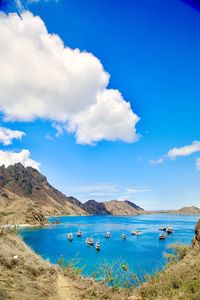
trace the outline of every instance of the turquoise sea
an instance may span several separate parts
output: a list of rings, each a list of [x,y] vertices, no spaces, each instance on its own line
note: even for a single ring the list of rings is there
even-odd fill
[[[52,225],[41,228],[26,228],[19,230],[24,240],[33,250],[44,258],[49,260],[53,263],[56,263],[62,254],[67,260],[77,256],[80,260],[80,266],[85,265],[84,271],[84,275],[90,275],[96,270],[97,266],[105,260],[109,263],[114,259],[123,259],[130,265],[133,272],[140,276],[146,273],[152,273],[161,269],[165,263],[164,253],[169,252],[168,246],[173,243],[179,242],[180,243],[190,244],[194,234],[194,228],[197,221],[200,216],[185,216],[164,214],[154,215],[126,216],[91,216],[69,217],[60,217],[61,223],[57,225]],[[168,236],[166,240],[159,240],[159,233],[158,228],[163,225],[173,227],[174,233]],[[85,238],[92,236],[96,241],[98,237],[101,244],[101,249],[98,253],[94,247],[86,245]],[[76,238],[76,232],[78,228],[78,223],[84,235],[80,238]],[[133,230],[141,230],[143,235],[137,236],[133,236],[129,233]],[[74,238],[72,242],[67,240],[67,232],[74,232]],[[106,231],[111,231],[111,239],[105,239],[104,235]],[[125,232],[127,236],[127,240],[121,240],[121,233]],[[50,221],[56,220],[53,218],[49,218]]]

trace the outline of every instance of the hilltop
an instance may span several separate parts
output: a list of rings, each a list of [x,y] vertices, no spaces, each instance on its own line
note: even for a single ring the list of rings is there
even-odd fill
[[[84,205],[84,209],[89,213],[93,215],[136,215],[141,214],[144,210],[138,206],[131,202],[126,200],[124,201],[114,200],[103,202],[98,202],[94,200],[88,200]]]
[[[170,214],[187,215],[200,215],[200,208],[194,206],[190,206],[188,207],[183,207],[177,210],[161,210],[147,211],[142,212],[145,214]]]
[[[0,170],[0,222],[8,222],[26,224],[24,223],[33,224],[43,224],[47,221],[45,217],[47,215],[84,215],[88,214],[84,209],[83,204],[75,198],[66,196],[49,184],[46,177],[42,175],[39,171],[31,167],[25,167],[20,163],[6,167],[1,165]]]
[[[189,215],[200,214],[200,209],[197,207],[184,207],[178,210],[168,210],[146,211],[135,204],[127,200],[124,201],[114,200],[102,202],[98,202],[94,200],[90,200],[83,204],[77,199],[71,196],[67,196],[49,184],[46,177],[37,170],[31,167],[25,167],[20,163],[6,167],[1,165],[0,169],[0,223],[3,224],[7,223],[12,224],[20,224],[43,225],[48,223],[46,216],[75,215],[132,215],[165,213]]]
[[[119,201],[115,200],[99,203],[94,200],[90,200],[83,204],[77,199],[71,196],[70,197],[65,195],[49,184],[46,177],[37,170],[31,167],[25,167],[20,163],[6,167],[1,165],[0,170],[0,223],[42,225],[48,223],[46,216],[73,215],[95,215],[93,214],[102,215],[135,215],[143,213],[143,209],[129,201]]]

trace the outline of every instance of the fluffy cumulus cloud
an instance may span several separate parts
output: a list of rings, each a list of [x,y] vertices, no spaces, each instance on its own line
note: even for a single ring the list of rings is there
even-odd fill
[[[30,151],[25,149],[20,152],[18,152],[4,151],[0,150],[0,165],[4,165],[7,167],[10,165],[12,165],[19,162],[23,164],[25,167],[30,166],[38,170],[39,170],[40,164],[40,163],[30,158]]]
[[[2,143],[4,145],[8,145],[12,144],[12,140],[15,139],[21,139],[25,134],[24,132],[16,130],[12,130],[8,128],[2,127],[0,127],[0,143]]]
[[[125,101],[119,91],[107,88],[109,81],[109,75],[103,68],[102,64],[92,53],[82,52],[78,49],[73,49],[64,46],[63,42],[57,35],[49,34],[41,18],[33,16],[30,12],[24,12],[21,16],[14,14],[6,15],[1,13],[0,17],[0,110],[6,120],[19,121],[31,121],[39,118],[49,120],[55,122],[54,124],[60,124],[64,130],[75,134],[78,143],[89,144],[93,144],[103,139],[112,141],[119,140],[127,142],[132,142],[138,139],[135,126],[139,119],[137,115],[133,112],[129,103]]]

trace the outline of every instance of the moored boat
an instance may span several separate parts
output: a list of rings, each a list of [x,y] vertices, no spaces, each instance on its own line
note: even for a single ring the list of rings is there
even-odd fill
[[[60,219],[55,219],[57,220],[50,222],[53,224],[60,224],[61,223]]]
[[[134,235],[138,235],[136,236],[141,235],[142,232],[138,230],[134,231],[132,231],[131,234]]]
[[[126,236],[123,232],[121,235],[121,239],[125,240],[126,238]]]
[[[97,243],[96,241],[95,247],[97,251],[99,251],[101,247],[100,244],[99,240]]]
[[[168,229],[165,227],[160,227],[159,230],[162,231],[166,231]]]
[[[160,234],[159,237],[160,240],[164,240],[166,237],[166,235],[164,234]]]
[[[105,236],[106,238],[110,238],[110,232],[106,232]]]
[[[69,241],[72,241],[73,239],[73,234],[72,233],[68,233],[67,237]]]
[[[77,237],[81,237],[82,235],[82,231],[80,229],[80,225],[79,225],[77,233]]]
[[[168,227],[167,230],[167,234],[172,234],[173,232],[173,231],[172,227]]]
[[[77,231],[77,237],[81,237],[82,236],[82,232],[81,231]]]
[[[86,243],[89,245],[94,245],[94,242],[92,238],[87,237],[86,239]]]

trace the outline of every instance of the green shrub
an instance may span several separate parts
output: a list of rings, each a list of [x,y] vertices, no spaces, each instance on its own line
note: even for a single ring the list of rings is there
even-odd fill
[[[135,273],[132,272],[129,265],[124,260],[120,259],[116,260],[113,260],[110,264],[105,261],[101,264],[97,265],[96,270],[93,274],[93,278],[96,280],[101,280],[104,284],[112,287],[112,289],[118,289],[121,287],[125,288],[129,288],[137,285],[141,282],[138,278]]]

